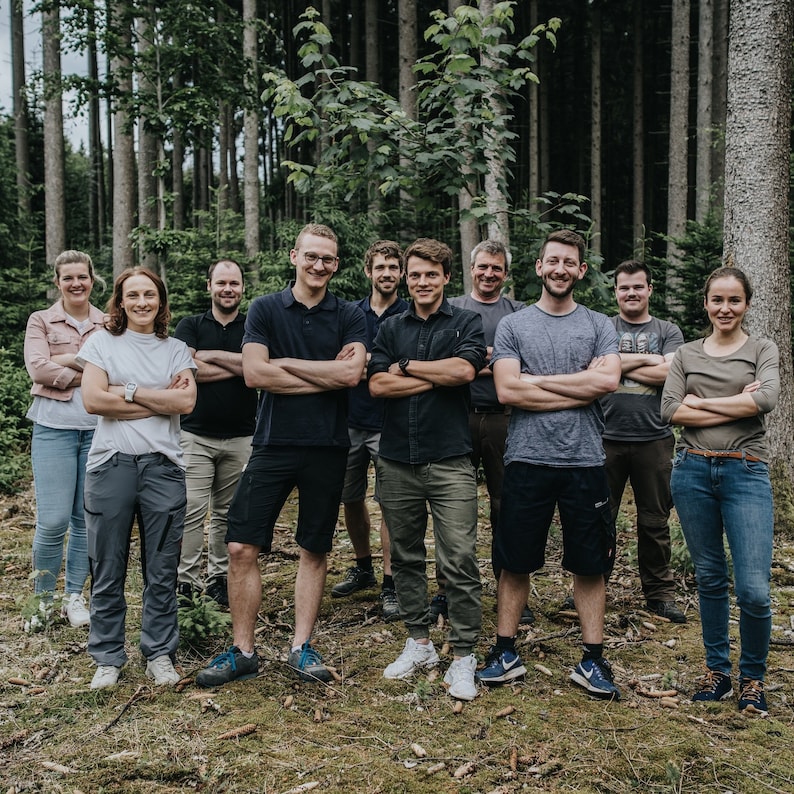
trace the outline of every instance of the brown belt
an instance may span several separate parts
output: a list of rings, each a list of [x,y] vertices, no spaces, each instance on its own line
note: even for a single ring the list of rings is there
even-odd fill
[[[740,451],[718,451],[687,448],[686,453],[702,456],[708,458],[718,458],[745,459],[750,462],[761,462],[761,459],[748,453]]]

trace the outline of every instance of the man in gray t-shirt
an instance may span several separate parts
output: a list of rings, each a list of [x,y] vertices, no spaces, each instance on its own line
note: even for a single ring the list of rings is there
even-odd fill
[[[629,260],[619,264],[615,271],[615,291],[619,313],[611,319],[618,333],[622,375],[619,390],[601,399],[605,417],[604,446],[612,515],[617,517],[627,479],[631,481],[637,512],[638,564],[643,593],[651,611],[676,623],[685,623],[687,618],[675,602],[675,582],[670,566],[671,547],[668,521],[672,504],[670,485],[674,439],[670,426],[660,418],[661,394],[673,355],[684,340],[681,330],[675,324],[653,317],[649,311],[649,301],[653,290],[651,269],[642,262]]]
[[[543,285],[538,303],[503,319],[497,329],[492,358],[495,385],[500,402],[513,407],[506,445],[502,509],[494,540],[494,557],[502,568],[498,586],[498,620],[496,641],[478,678],[487,685],[501,684],[523,675],[526,671],[516,651],[515,636],[529,587],[529,574],[544,565],[548,529],[558,506],[563,536],[563,566],[572,573],[584,647],[582,659],[575,667],[570,678],[596,697],[619,699],[609,663],[603,658],[605,577],[614,563],[615,530],[610,510],[601,434],[604,426],[598,399],[617,388],[621,370],[615,331],[607,317],[575,303],[572,292],[585,273],[584,240],[571,230],[559,230],[548,235],[535,266]]]

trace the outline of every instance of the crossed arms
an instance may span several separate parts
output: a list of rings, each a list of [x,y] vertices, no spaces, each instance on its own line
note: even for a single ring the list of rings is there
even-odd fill
[[[366,349],[362,342],[352,342],[344,345],[334,360],[311,360],[296,358],[286,358],[270,359],[269,348],[261,343],[248,342],[244,345],[242,353],[242,371],[247,387],[264,389],[275,394],[311,394],[353,387],[360,381],[366,361]]]
[[[620,357],[616,354],[594,357],[586,369],[573,373],[553,375],[535,375],[521,372],[520,360],[513,358],[498,359],[493,366],[494,380],[499,401],[503,404],[529,411],[556,411],[584,407],[600,397],[613,391],[618,387],[621,373]]]

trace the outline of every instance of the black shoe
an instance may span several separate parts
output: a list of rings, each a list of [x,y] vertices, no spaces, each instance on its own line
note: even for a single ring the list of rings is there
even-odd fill
[[[674,601],[670,600],[666,601],[658,600],[647,600],[647,606],[650,611],[659,616],[669,619],[672,623],[683,624],[687,623],[687,618]]]
[[[220,577],[211,581],[207,586],[205,591],[207,598],[211,599],[221,606],[228,607],[229,602],[226,577]]]
[[[400,619],[400,612],[395,589],[389,588],[384,588],[380,593],[381,610],[382,616],[385,622],[392,622]]]
[[[258,657],[255,653],[251,658],[246,658],[237,646],[232,646],[228,651],[214,658],[206,668],[198,673],[196,677],[196,684],[202,687],[215,687],[236,680],[250,679],[258,674]]]
[[[692,702],[716,702],[724,700],[732,696],[733,692],[730,676],[722,672],[708,669],[702,680],[700,689],[692,697]]]
[[[743,713],[760,717],[764,717],[768,716],[768,710],[764,690],[764,682],[760,680],[755,680],[741,676],[739,680],[739,689],[740,691],[738,705],[739,711]]]
[[[438,621],[439,616],[443,616],[446,620],[448,617],[448,608],[447,595],[438,592],[432,599],[429,606],[430,617],[432,622],[434,623]]]
[[[522,611],[520,619],[520,624],[527,625],[535,623],[535,616],[533,610],[527,605],[525,605]]]
[[[177,585],[177,601],[179,606],[189,606],[193,605],[195,598],[201,596],[201,591],[188,582],[179,582]]]
[[[355,592],[375,587],[377,584],[373,571],[363,569],[357,566],[352,566],[346,573],[345,579],[335,585],[331,591],[331,596],[335,598],[348,596]]]

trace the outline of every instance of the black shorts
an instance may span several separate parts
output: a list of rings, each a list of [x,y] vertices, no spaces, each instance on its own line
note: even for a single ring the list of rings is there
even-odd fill
[[[527,574],[543,567],[548,533],[555,507],[559,507],[563,538],[563,567],[575,575],[591,576],[609,573],[614,563],[615,549],[615,527],[609,504],[609,490],[604,466],[562,468],[542,466],[513,461],[505,469],[500,518],[494,536],[494,563],[509,572]]]
[[[286,500],[294,488],[298,488],[299,508],[295,539],[300,547],[314,553],[324,553],[330,551],[338,517],[340,500],[346,468],[347,447],[309,447],[255,446],[238,485],[228,511],[226,542],[235,542],[258,546],[263,554],[271,550],[274,526]]]

